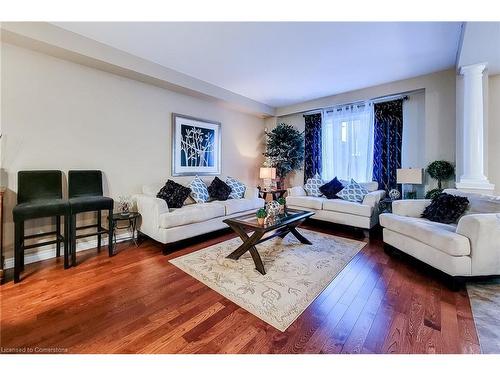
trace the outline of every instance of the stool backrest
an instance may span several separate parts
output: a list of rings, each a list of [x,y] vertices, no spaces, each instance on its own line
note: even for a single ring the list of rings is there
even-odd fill
[[[38,171],[18,171],[18,204],[24,203],[36,200],[45,199],[62,199],[62,172],[57,170],[40,170]]]
[[[103,196],[102,179],[102,172],[99,170],[70,170],[68,173],[68,184],[69,198],[81,197],[88,196]]]

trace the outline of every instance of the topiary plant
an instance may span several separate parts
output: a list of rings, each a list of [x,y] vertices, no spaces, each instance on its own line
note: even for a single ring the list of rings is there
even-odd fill
[[[266,131],[267,140],[266,145],[266,152],[263,154],[268,158],[271,165],[276,168],[276,171],[282,184],[287,175],[292,171],[301,169],[304,158],[304,134],[296,129],[292,126],[284,123],[281,123],[269,132]]]
[[[438,183],[438,188],[430,190],[426,194],[426,199],[431,199],[435,196],[442,192],[442,181],[450,179],[454,174],[455,169],[453,165],[449,162],[442,160],[438,160],[440,161],[435,161],[429,164],[427,168],[427,172],[431,178],[437,179]]]
[[[286,203],[286,202],[285,198],[281,197],[277,199],[277,202],[281,205],[285,205]]]
[[[267,215],[267,211],[263,208],[261,208],[257,210],[256,214],[257,218],[265,218]]]

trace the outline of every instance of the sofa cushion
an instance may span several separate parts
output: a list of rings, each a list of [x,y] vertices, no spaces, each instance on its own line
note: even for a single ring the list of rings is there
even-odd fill
[[[165,229],[184,225],[206,221],[218,217],[225,216],[225,206],[219,202],[209,202],[207,203],[194,204],[171,210],[172,211],[160,215],[159,222],[159,227]]]
[[[312,178],[307,179],[305,186],[304,184],[304,189],[307,193],[308,196],[318,197],[322,195],[322,193],[319,189],[323,184],[321,177],[317,172]]]
[[[208,188],[208,193],[209,191],[210,198],[217,200],[224,201],[228,199],[231,192],[231,188],[223,181],[218,178],[216,176]]]
[[[190,182],[191,183],[187,186],[191,189],[190,197],[197,203],[204,203],[208,201],[209,199],[209,195],[207,187],[205,183],[197,176]]]
[[[229,198],[232,199],[240,199],[244,197],[246,186],[241,182],[232,177],[228,176],[225,181],[227,185],[231,188],[231,193],[229,194]]]
[[[191,191],[191,189],[175,182],[169,179],[166,183],[165,186],[161,188],[157,195],[157,197],[165,200],[169,208],[180,208],[183,204],[186,199],[189,195]]]
[[[368,194],[368,190],[359,184],[353,179],[351,179],[350,183],[341,190],[337,195],[340,198],[348,201],[361,203],[363,200],[365,195]]]
[[[470,254],[469,238],[456,233],[456,225],[433,222],[423,218],[406,217],[393,214],[381,214],[379,218],[381,226],[409,237],[424,243],[452,256],[465,256]]]
[[[469,204],[468,198],[453,195],[445,193],[441,193],[433,198],[431,204],[427,206],[422,214],[423,217],[432,221],[448,224],[456,223],[461,215],[465,212]]]
[[[260,198],[250,199],[246,199],[230,199],[226,201],[220,203],[225,206],[225,215],[231,215],[240,212],[251,210],[256,210],[264,206],[264,200]]]
[[[466,214],[491,213],[500,213],[500,196],[490,195],[485,194],[473,193],[461,191],[454,189],[446,189],[442,192],[449,194],[468,198],[469,202],[469,206],[465,213]]]
[[[328,199],[338,199],[337,195],[336,194],[341,191],[344,187],[340,181],[336,177],[333,179],[319,188],[320,192]]]
[[[288,196],[286,199],[286,204],[291,206],[295,206],[313,209],[319,210],[323,208],[323,203],[327,199],[322,197],[302,196]]]
[[[334,199],[330,200],[325,200],[323,203],[323,210],[341,212],[356,215],[370,217],[373,212],[373,207],[355,202],[352,202],[339,199]]]

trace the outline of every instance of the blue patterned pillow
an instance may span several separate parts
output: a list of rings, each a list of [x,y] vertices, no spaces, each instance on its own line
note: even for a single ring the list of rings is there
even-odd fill
[[[339,198],[352,202],[362,203],[365,195],[368,194],[368,190],[367,190],[352,179],[351,179],[350,183],[346,186],[340,192],[336,194]]]
[[[323,181],[318,173],[317,173],[311,178],[309,178],[304,186],[304,190],[306,191],[308,196],[311,196],[318,197],[322,195],[322,192],[318,189],[323,185]]]
[[[244,184],[237,180],[229,176],[228,176],[225,181],[227,185],[231,188],[231,192],[229,196],[230,199],[239,199],[243,198],[245,193],[246,187]]]
[[[197,175],[191,182],[188,186],[191,190],[190,196],[194,199],[196,203],[204,203],[208,201],[209,197],[209,193],[206,185]]]

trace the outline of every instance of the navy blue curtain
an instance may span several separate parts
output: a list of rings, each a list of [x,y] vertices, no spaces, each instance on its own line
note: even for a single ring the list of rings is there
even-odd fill
[[[305,121],[305,138],[304,161],[304,183],[308,179],[312,177],[317,173],[321,174],[321,159],[322,155],[321,146],[322,139],[321,138],[321,113],[316,113],[318,114],[304,115]]]
[[[391,189],[400,189],[397,184],[396,175],[396,170],[401,167],[402,131],[403,133],[403,100],[399,99],[393,101],[378,103],[374,104],[374,157],[373,180],[379,182],[379,188],[387,191]]]

